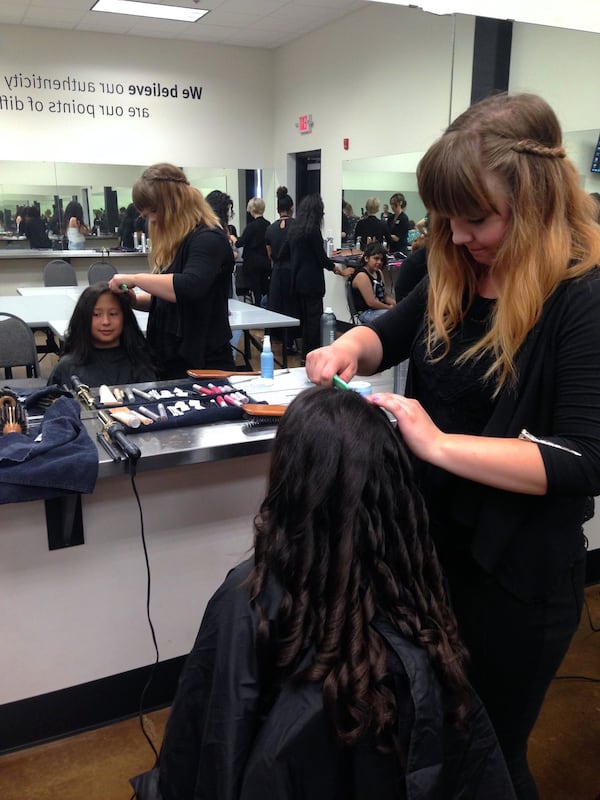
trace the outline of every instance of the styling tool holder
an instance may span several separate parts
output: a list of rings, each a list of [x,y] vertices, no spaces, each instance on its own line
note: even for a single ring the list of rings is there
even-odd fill
[[[29,425],[27,412],[24,405],[19,399],[18,395],[9,389],[2,389],[0,392],[0,435],[4,436],[13,433],[27,433]]]
[[[21,432],[31,439],[35,439],[40,432],[45,413],[59,397],[73,398],[73,394],[56,385],[49,385],[35,390],[27,389],[0,387],[0,400],[5,401],[0,404],[0,435],[12,432]],[[13,422],[20,426],[20,430],[13,426]]]
[[[253,400],[244,391],[231,385],[226,379],[216,378],[212,380],[201,380],[185,379],[155,388],[141,388],[137,385],[118,387],[123,389],[124,397],[122,404],[101,405],[99,396],[95,397],[98,408],[106,410],[115,419],[124,425],[128,434],[151,432],[159,430],[229,421],[241,420],[244,416],[244,406]]]

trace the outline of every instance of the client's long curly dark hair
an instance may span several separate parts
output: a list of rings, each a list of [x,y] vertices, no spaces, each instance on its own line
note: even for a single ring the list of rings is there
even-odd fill
[[[252,602],[261,616],[258,637],[259,660],[275,652],[275,680],[283,681],[295,671],[301,658],[312,646],[314,657],[299,679],[323,682],[324,707],[341,743],[351,745],[371,733],[383,748],[390,745],[396,720],[396,699],[382,681],[386,673],[386,645],[370,623],[376,614],[383,615],[406,639],[425,649],[459,720],[464,718],[469,708],[469,689],[465,673],[466,651],[459,640],[455,618],[447,606],[439,564],[429,534],[423,499],[415,486],[407,453],[398,433],[394,431],[384,412],[353,392],[314,387],[294,400],[281,420],[272,455],[268,492],[255,521],[255,565],[249,583]],[[282,585],[283,596],[273,634],[260,604],[270,575]]]

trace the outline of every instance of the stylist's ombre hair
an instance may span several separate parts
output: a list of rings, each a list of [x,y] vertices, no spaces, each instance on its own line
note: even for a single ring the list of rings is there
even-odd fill
[[[450,334],[459,326],[464,313],[473,298],[481,268],[464,247],[452,244],[451,217],[478,218],[495,211],[489,181],[493,179],[505,193],[511,212],[506,235],[491,269],[500,288],[491,329],[462,356],[463,361],[489,351],[494,361],[487,375],[495,380],[497,390],[516,376],[514,359],[525,338],[540,317],[544,302],[563,280],[580,276],[600,263],[600,228],[595,224],[593,202],[581,187],[576,169],[564,152],[559,121],[550,106],[540,97],[531,94],[497,95],[475,104],[457,118],[425,154],[417,169],[419,192],[425,207],[432,213],[428,246],[430,352],[441,358],[448,352]]]
[[[132,201],[141,214],[150,212],[156,214],[156,220],[149,223],[148,233],[152,243],[152,250],[149,257],[154,272],[159,272],[171,264],[179,246],[185,237],[200,224],[212,227],[221,227],[218,217],[199,191],[190,185],[185,174],[180,168],[168,163],[160,163],[147,168],[135,183],[132,190]]]
[[[366,734],[374,735],[381,746],[391,746],[396,718],[395,695],[382,683],[387,671],[385,645],[371,623],[377,613],[392,624],[400,634],[426,651],[459,719],[468,709],[468,688],[464,671],[466,653],[458,638],[456,622],[446,603],[439,564],[429,534],[424,502],[416,487],[405,447],[383,412],[352,391],[315,387],[302,392],[291,404],[280,422],[273,450],[268,491],[255,522],[255,567],[250,579],[251,598],[261,617],[257,645],[259,663],[275,687],[291,676],[305,652],[314,651],[309,664],[294,680],[323,682],[324,707],[341,742],[354,745]],[[283,593],[276,624],[271,629],[261,606],[269,575],[282,587]]]

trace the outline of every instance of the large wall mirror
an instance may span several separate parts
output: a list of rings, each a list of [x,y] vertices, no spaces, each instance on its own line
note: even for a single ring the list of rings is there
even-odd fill
[[[131,201],[131,187],[146,167],[138,165],[102,165],[52,162],[31,162],[3,161],[0,168],[0,209],[7,232],[14,228],[14,219],[18,208],[38,204],[42,215],[49,209],[54,213],[57,197],[65,208],[69,200],[76,199],[82,204],[86,222],[92,223],[96,209],[107,210],[106,187],[110,187],[117,208],[126,207]],[[235,210],[239,212],[240,195],[245,191],[245,171],[234,168],[213,168],[183,167],[191,183],[206,195],[215,188],[227,193],[233,198]],[[240,216],[245,220],[245,213]]]
[[[342,183],[343,199],[351,205],[355,216],[360,217],[364,211],[367,198],[376,197],[380,200],[380,214],[383,210],[383,204],[389,204],[390,196],[396,192],[402,192],[407,200],[406,215],[415,222],[423,218],[425,211],[417,190],[416,168],[423,152],[400,154],[344,161]]]
[[[426,211],[418,193],[416,174],[416,169],[423,152],[414,152],[401,154],[350,160],[344,162],[342,179],[343,199],[350,203],[356,216],[360,216],[368,197],[376,196],[381,200],[381,209],[394,192],[403,192],[407,201],[406,213],[410,219],[417,221],[423,217]],[[568,154],[575,164],[581,177],[582,186],[589,192],[600,192],[600,176],[590,171],[599,135],[599,129],[568,131],[564,132],[564,143]]]

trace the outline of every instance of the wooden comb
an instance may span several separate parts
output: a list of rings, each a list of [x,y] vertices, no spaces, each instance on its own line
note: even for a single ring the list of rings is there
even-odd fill
[[[269,416],[270,417],[281,417],[287,409],[287,405],[277,405],[261,404],[245,403],[242,407],[244,412],[250,416],[263,417]]]
[[[188,369],[186,374],[190,377],[196,379],[208,379],[225,378],[237,376],[243,377],[244,376],[259,376],[261,372],[254,372],[222,370],[215,369],[215,370]]]

